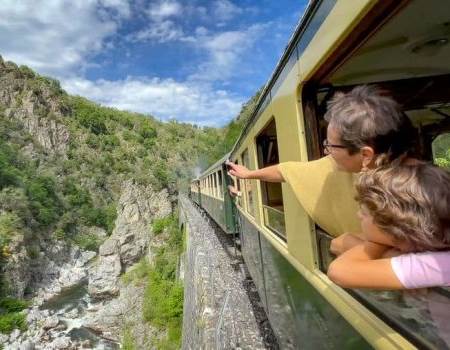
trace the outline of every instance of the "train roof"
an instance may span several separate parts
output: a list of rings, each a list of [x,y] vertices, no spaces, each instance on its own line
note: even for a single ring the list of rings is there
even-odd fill
[[[311,22],[313,16],[321,2],[320,0],[310,0],[304,12],[286,46],[284,51],[268,81],[265,85],[256,105],[249,119],[233,147],[230,153],[231,154],[238,148],[243,138],[247,133],[250,127],[258,118],[265,106],[263,106],[271,97],[270,92],[280,73],[286,64],[294,50],[298,42],[305,30]]]

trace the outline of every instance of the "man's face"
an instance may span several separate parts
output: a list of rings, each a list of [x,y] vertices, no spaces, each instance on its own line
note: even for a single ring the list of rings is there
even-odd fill
[[[352,172],[360,172],[362,167],[362,158],[360,152],[350,155],[347,148],[332,147],[335,146],[342,146],[342,144],[339,133],[330,123],[327,129],[327,141],[330,146],[325,149],[326,153],[331,155],[335,161],[339,170],[343,171]]]

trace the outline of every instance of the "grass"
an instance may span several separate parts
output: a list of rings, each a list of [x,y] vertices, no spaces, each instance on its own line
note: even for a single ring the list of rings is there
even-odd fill
[[[148,276],[150,268],[150,266],[146,258],[142,258],[138,263],[134,265],[132,269],[131,269],[121,276],[123,282],[128,285],[132,282],[137,283],[141,281]]]
[[[178,258],[183,248],[183,233],[178,228],[178,219],[175,215],[153,221],[153,233],[158,234],[166,231],[168,235],[166,246],[159,248],[155,255],[154,264],[148,269],[148,280],[145,292],[143,309],[144,319],[152,325],[162,330],[166,330],[167,337],[154,342],[154,346],[158,349],[164,350],[179,349],[181,345],[183,306],[183,285],[176,279],[176,273],[178,262]]]
[[[8,334],[17,328],[24,332],[27,329],[26,316],[22,311],[28,307],[29,302],[22,300],[11,298],[2,298],[0,301],[0,332]]]
[[[151,264],[144,257],[122,276],[122,281],[127,284],[132,283],[146,283],[143,305],[143,312],[144,320],[161,331],[161,334],[167,334],[164,338],[152,341],[152,345],[157,349],[166,350],[179,349],[181,346],[184,286],[177,279],[176,274],[179,256],[183,249],[183,233],[178,228],[178,219],[176,215],[171,215],[164,218],[153,220],[152,225],[152,233],[158,236],[164,232],[165,246],[156,249],[155,258]],[[135,350],[131,329],[127,326],[124,330],[122,343],[123,349]]]
[[[122,349],[125,350],[136,350],[135,344],[134,343],[133,336],[131,332],[130,328],[126,327],[124,332],[122,342]]]

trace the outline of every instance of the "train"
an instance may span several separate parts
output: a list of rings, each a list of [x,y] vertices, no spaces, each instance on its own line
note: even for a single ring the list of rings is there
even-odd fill
[[[288,161],[305,162],[324,157],[323,141],[327,130],[324,116],[327,101],[337,91],[347,91],[359,84],[375,84],[389,91],[402,106],[419,132],[421,155],[430,162],[436,158],[436,140],[450,137],[450,3],[439,0],[361,0],[355,1],[318,0],[310,1],[270,78],[265,85],[255,108],[237,141],[230,151],[190,183],[190,198],[200,207],[228,234],[238,237],[246,265],[254,281],[275,334],[282,349],[450,349],[450,290],[446,288],[429,288],[426,300],[397,291],[379,291],[342,289],[327,278],[326,269],[334,257],[329,250],[331,239],[342,232],[331,224],[327,229],[318,226],[313,216],[299,202],[288,184],[236,179],[227,175],[226,159],[256,169]],[[237,186],[242,196],[232,197],[228,190],[228,185]],[[316,206],[326,208],[328,195],[324,192]]]

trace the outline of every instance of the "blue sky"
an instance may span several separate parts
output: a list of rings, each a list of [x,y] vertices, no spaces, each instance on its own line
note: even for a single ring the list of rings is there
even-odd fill
[[[174,119],[199,125],[222,126],[235,117],[244,102],[250,97],[267,81],[307,4],[307,0],[214,0],[210,1],[198,0],[185,1],[175,0],[72,0],[2,0],[0,7],[0,54],[4,59],[27,65],[41,74],[57,78],[69,93],[81,95],[107,106],[153,115],[162,120]]]

